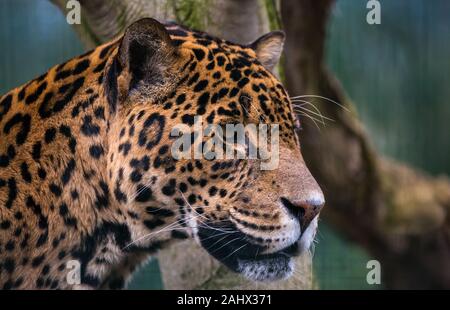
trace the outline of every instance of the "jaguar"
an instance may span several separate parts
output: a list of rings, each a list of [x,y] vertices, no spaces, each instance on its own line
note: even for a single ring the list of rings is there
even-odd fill
[[[119,289],[124,287],[135,270],[161,249],[178,240],[193,238],[210,254],[232,270],[256,281],[271,281],[288,278],[295,268],[294,257],[309,249],[316,233],[318,217],[324,203],[323,193],[307,168],[300,152],[299,123],[285,89],[273,72],[282,52],[285,36],[281,31],[270,32],[248,45],[237,44],[171,22],[163,23],[151,18],[144,18],[130,25],[123,35],[80,56],[53,67],[37,78],[8,92],[0,98],[0,289]],[[260,169],[263,159],[175,159],[171,151],[174,140],[170,129],[179,124],[193,126],[195,116],[202,116],[206,124],[277,124],[279,128],[279,162],[275,170]],[[69,281],[69,266],[79,266],[79,281]],[[192,134],[192,144],[201,139]]]

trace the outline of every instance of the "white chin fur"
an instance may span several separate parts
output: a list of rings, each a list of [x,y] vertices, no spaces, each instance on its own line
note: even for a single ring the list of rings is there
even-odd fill
[[[318,225],[318,214],[311,222],[307,228],[303,233],[299,241],[299,247],[301,251],[302,252],[307,250],[310,249],[310,248],[315,237]]]
[[[292,275],[295,267],[293,259],[285,260],[275,260],[269,259],[261,261],[256,261],[239,260],[239,272],[251,281],[266,282],[288,279]]]
[[[274,281],[287,279],[292,275],[295,267],[294,265],[294,261],[292,258],[287,260],[271,259],[266,259],[259,261],[238,260],[240,274],[241,273],[247,278],[253,281]],[[299,246],[301,253],[309,249],[310,249],[315,237],[318,225],[318,215],[311,222],[307,228],[303,233],[299,241]]]

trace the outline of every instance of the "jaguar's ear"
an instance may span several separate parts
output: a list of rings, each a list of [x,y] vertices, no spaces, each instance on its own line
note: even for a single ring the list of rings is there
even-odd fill
[[[175,59],[176,53],[176,48],[172,43],[170,36],[163,25],[154,19],[150,18],[144,18],[134,23],[127,28],[119,48],[117,58],[120,66],[127,77],[128,92],[141,86],[148,87],[164,84],[168,69]]]
[[[285,33],[282,31],[274,31],[266,34],[262,36],[254,42],[249,45],[256,53],[257,57],[261,64],[271,71],[275,67],[279,60],[282,52],[285,39]]]

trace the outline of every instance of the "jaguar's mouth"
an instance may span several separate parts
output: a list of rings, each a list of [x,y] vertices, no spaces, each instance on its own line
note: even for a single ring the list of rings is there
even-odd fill
[[[198,237],[202,246],[210,254],[233,271],[241,274],[253,281],[272,281],[285,279],[292,275],[294,268],[293,257],[298,256],[310,247],[311,241],[308,239],[315,236],[307,228],[298,241],[283,249],[269,254],[263,254],[266,249],[264,246],[256,244],[252,237],[238,230],[232,223],[218,226],[202,226],[198,228]]]
[[[249,279],[255,281],[272,281],[285,279],[292,275],[294,268],[294,263],[292,257],[297,256],[300,252],[296,243],[287,248],[277,252],[269,254],[258,255],[254,257],[236,257],[237,267],[238,267],[235,271],[240,273]]]

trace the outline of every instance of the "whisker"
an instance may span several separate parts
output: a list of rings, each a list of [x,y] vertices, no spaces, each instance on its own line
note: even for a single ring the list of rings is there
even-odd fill
[[[308,98],[306,97],[314,98],[318,98],[331,102],[335,104],[341,108],[347,111],[348,112],[350,112],[350,110],[340,103],[337,102],[329,98],[323,96],[317,95],[302,95],[300,96],[296,96],[290,97],[291,99],[302,98]]]
[[[313,117],[309,115],[304,112],[299,112],[301,111],[297,112],[301,115],[302,115],[312,120],[315,125],[320,132],[320,127],[318,126],[317,121],[321,122],[319,121],[321,120],[318,120]]]
[[[321,114],[316,113],[313,111],[304,107],[294,107],[294,111],[298,112],[303,111],[305,111],[305,113],[309,113],[317,116],[321,118],[321,123],[325,124],[324,120],[334,121],[333,119],[326,117]]]
[[[212,249],[213,246],[223,240],[227,238],[229,236],[225,236],[221,238],[220,239],[215,241],[212,245],[211,245],[206,249],[208,250]]]
[[[258,256],[259,252],[260,249],[258,248],[257,247],[254,259],[256,260],[257,256]]]
[[[149,181],[143,185],[141,189],[137,191],[128,199],[127,206],[129,206],[135,198],[145,190],[151,185],[153,181],[150,178]]]
[[[324,126],[325,126],[325,123],[320,119],[314,116],[313,116],[302,110],[295,110],[295,112],[300,113],[298,114],[303,115],[307,116],[306,115],[312,118],[316,121]]]
[[[200,222],[200,225],[203,225],[209,229],[225,233],[236,233],[240,231],[237,230],[228,230],[214,227],[210,226],[209,226],[205,223],[204,222]],[[224,222],[226,222],[225,220]]]
[[[234,251],[232,252],[224,258],[223,259],[223,260],[227,259],[227,258],[232,256],[233,254],[237,252],[249,244],[245,244],[243,245]]]
[[[152,237],[157,234],[164,232],[169,232],[180,228],[184,228],[186,227],[182,225],[185,224],[189,224],[187,219],[181,221],[177,221],[166,226],[157,231],[146,234],[133,241],[124,247],[123,249],[125,249],[134,244],[142,240],[147,238]]]
[[[200,218],[198,217],[205,219],[207,221],[209,221],[209,219],[202,215],[197,212],[187,200],[182,192],[178,189],[182,197],[186,204],[190,207],[191,211],[197,215],[197,218]],[[221,231],[223,231],[217,228],[213,227],[204,222],[202,222],[202,224],[211,229],[213,229]]]
[[[195,213],[197,216],[197,220],[199,217],[204,219],[207,221],[209,221],[209,219],[202,215],[197,212],[193,207],[187,200],[183,193],[179,190],[178,190],[186,204],[189,206],[193,213]],[[227,231],[216,227],[213,227],[209,225],[205,222],[202,222],[200,223],[210,229],[222,232]],[[202,206],[202,208],[205,208],[207,206]],[[235,232],[237,232],[236,230]],[[225,223],[225,220],[224,221]]]
[[[222,248],[227,245],[233,242],[242,238],[243,237],[238,237],[236,238],[235,238],[228,242],[223,244],[218,248],[213,251],[210,252],[211,254]]]
[[[155,232],[151,232],[142,236],[128,244],[121,250],[123,250],[136,243],[147,238],[163,232],[165,232],[177,229],[183,227],[182,224],[181,224],[177,221],[166,226]]]
[[[236,232],[237,231],[232,231],[234,232],[222,232],[218,234],[210,236],[201,240],[205,241],[210,239],[223,235],[228,234],[232,234]]]
[[[334,120],[330,118],[324,116],[321,112],[315,105],[308,101],[304,100],[296,100],[292,101],[295,108],[305,109],[305,110],[309,111],[314,114],[322,118],[322,119],[326,119],[334,122]],[[294,103],[299,102],[305,103],[304,104],[312,107],[316,112],[316,113],[310,110],[305,108],[304,105],[297,105]]]

